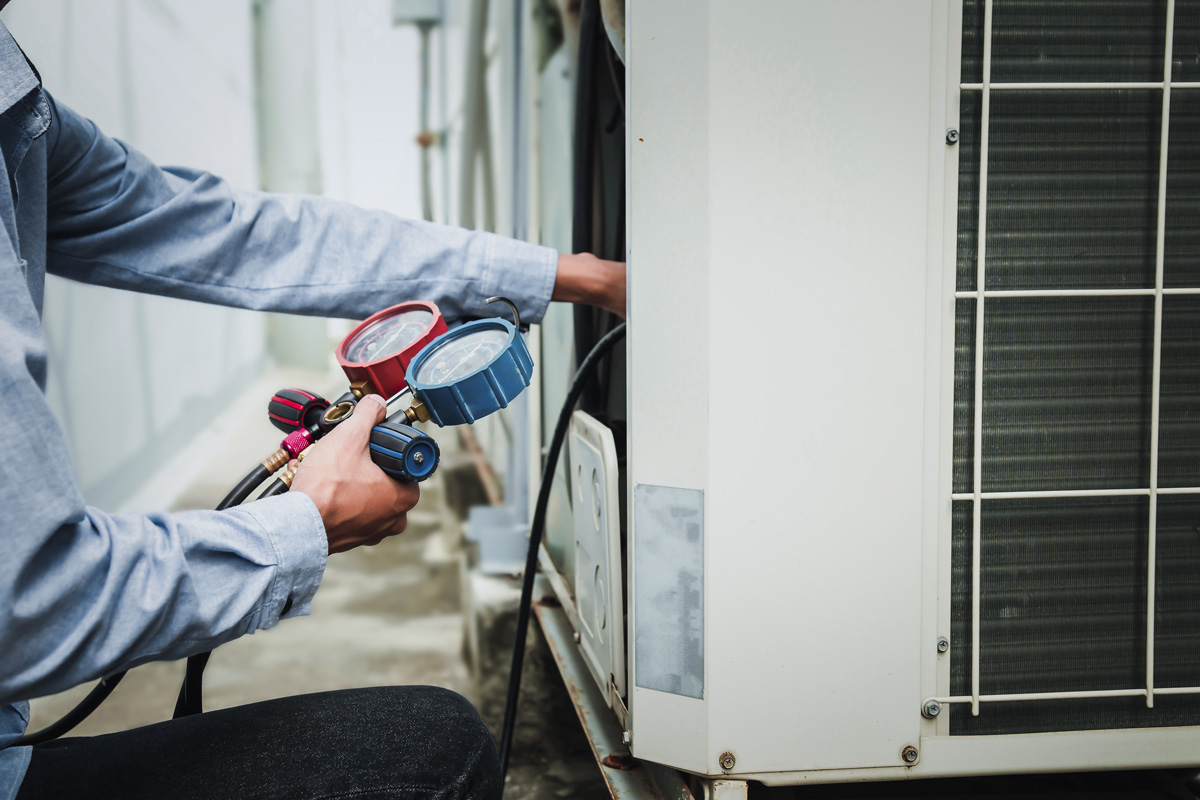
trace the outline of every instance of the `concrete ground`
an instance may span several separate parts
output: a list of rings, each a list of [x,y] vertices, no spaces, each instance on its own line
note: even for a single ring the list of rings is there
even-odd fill
[[[466,511],[450,506],[446,482],[474,472],[451,431],[435,433],[444,457],[438,473],[423,484],[421,502],[409,515],[409,527],[405,535],[331,558],[309,617],[284,621],[275,628],[230,643],[215,651],[206,671],[203,703],[207,711],[300,693],[386,684],[428,684],[454,689],[488,711],[488,724],[499,727],[495,712],[505,678],[489,674],[484,698],[464,659],[462,523]],[[345,380],[334,373],[272,371],[231,405],[230,410],[198,437],[197,458],[204,463],[177,467],[186,477],[180,486],[161,480],[133,501],[147,509],[212,508],[241,475],[277,447],[281,434],[266,422],[265,405],[274,389],[298,385],[334,397]],[[535,666],[528,675],[536,685],[512,764],[506,798],[608,797],[576,720],[572,719],[560,677]],[[94,735],[170,719],[183,672],[183,662],[148,664],[131,671],[107,702],[72,734]],[[34,701],[31,729],[41,728],[79,702],[90,686]],[[493,653],[488,670],[507,664],[508,653]],[[453,492],[456,498],[471,495],[460,488]],[[539,716],[540,708],[554,708],[555,712]],[[495,637],[511,642],[511,631]],[[530,663],[546,663],[531,652]]]

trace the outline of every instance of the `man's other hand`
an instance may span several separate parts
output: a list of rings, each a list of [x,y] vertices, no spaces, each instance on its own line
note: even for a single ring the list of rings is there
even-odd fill
[[[386,417],[385,401],[375,395],[367,395],[358,404],[352,416],[307,450],[290,490],[304,493],[315,503],[325,525],[329,553],[343,552],[363,545],[376,545],[386,537],[402,533],[407,525],[407,513],[418,501],[420,493],[418,484],[394,480],[371,461],[368,448],[369,438],[373,427]]]
[[[591,254],[583,253],[574,255],[560,254],[555,285],[552,296],[552,300],[598,306],[625,319],[626,315],[626,263],[603,260]]]

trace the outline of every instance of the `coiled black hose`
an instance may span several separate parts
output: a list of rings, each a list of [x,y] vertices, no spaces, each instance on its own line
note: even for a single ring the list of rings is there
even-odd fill
[[[211,654],[211,650],[188,657],[186,664],[185,674],[173,713],[173,718],[177,718],[202,713],[203,674]],[[240,504],[264,481],[273,473],[263,464],[259,464],[244,477],[215,508],[218,512]]]
[[[188,657],[186,664],[185,674],[173,713],[173,720],[202,712],[203,673],[211,654],[211,650]]]
[[[113,691],[125,675],[125,670],[102,679],[81,702],[56,721],[36,732],[26,734],[12,743],[12,747],[34,746],[63,736],[87,718]]]
[[[575,406],[595,366],[625,335],[626,323],[621,323],[597,342],[577,369],[559,415],[548,450],[532,521],[516,627],[516,632],[499,750],[503,777],[507,775],[517,711],[526,640],[540,545],[544,530],[548,503],[560,453]]]

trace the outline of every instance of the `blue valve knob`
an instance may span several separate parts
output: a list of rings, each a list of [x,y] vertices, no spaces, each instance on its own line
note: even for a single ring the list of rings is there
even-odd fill
[[[390,418],[373,428],[369,441],[371,460],[385,472],[395,479],[418,482],[423,481],[435,472],[439,462],[440,450],[435,440],[420,431],[394,419]],[[404,413],[400,412],[395,418],[405,419]]]

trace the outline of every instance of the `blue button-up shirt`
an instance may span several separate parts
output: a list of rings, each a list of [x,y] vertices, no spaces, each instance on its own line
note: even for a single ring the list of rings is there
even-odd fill
[[[306,614],[322,575],[328,549],[322,522],[311,500],[299,493],[254,502],[231,511],[112,515],[85,505],[75,479],[63,433],[44,397],[48,358],[40,321],[45,271],[81,281],[233,306],[294,313],[360,318],[404,299],[436,300],[448,319],[494,314],[482,301],[497,293],[516,300],[523,319],[539,321],[551,297],[557,262],[556,251],[479,232],[470,232],[358,209],[321,198],[236,191],[212,174],[186,169],[163,169],[50,97],[5,27],[0,22],[0,151],[6,178],[0,177],[0,558],[0,798],[14,797],[28,764],[30,748],[10,746],[28,725],[28,698],[46,695],[150,661],[185,657],[278,622],[290,597],[289,617]]]

